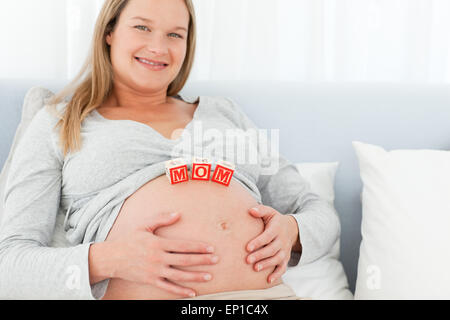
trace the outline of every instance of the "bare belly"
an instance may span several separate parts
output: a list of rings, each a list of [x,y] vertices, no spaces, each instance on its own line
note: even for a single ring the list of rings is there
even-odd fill
[[[209,272],[212,276],[212,280],[205,282],[176,282],[181,285],[193,289],[200,295],[226,291],[260,289],[264,289],[280,284],[280,279],[268,285],[267,278],[274,268],[257,272],[252,269],[252,265],[246,263],[247,252],[245,248],[249,241],[261,233],[264,227],[263,220],[252,217],[247,210],[256,205],[256,201],[245,188],[233,178],[228,188],[212,181],[201,181],[191,180],[179,184],[171,185],[166,176],[162,175],[144,185],[125,201],[112,228],[105,241],[116,239],[132,230],[139,228],[153,216],[161,213],[180,212],[181,216],[180,220],[173,225],[156,230],[155,234],[167,238],[203,241],[212,245],[220,259],[216,265],[195,266],[179,268],[183,270]],[[150,285],[146,285],[114,278],[110,282],[105,295],[102,299],[177,299],[181,297]]]

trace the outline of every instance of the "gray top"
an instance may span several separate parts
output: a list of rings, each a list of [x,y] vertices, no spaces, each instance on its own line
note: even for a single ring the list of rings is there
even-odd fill
[[[300,174],[295,165],[280,155],[269,156],[264,149],[271,148],[260,139],[252,140],[248,134],[259,130],[234,101],[223,97],[192,97],[180,96],[184,101],[192,103],[199,101],[194,117],[176,140],[167,139],[148,125],[130,120],[108,120],[94,110],[84,121],[81,128],[82,150],[63,156],[58,143],[59,136],[54,127],[58,120],[46,107],[42,108],[33,119],[18,145],[12,160],[3,200],[5,213],[0,230],[0,298],[15,299],[99,299],[104,295],[109,279],[91,286],[89,280],[88,255],[91,243],[104,241],[124,201],[148,181],[165,174],[165,161],[183,156],[189,162],[192,156],[207,157],[212,160],[212,171],[219,159],[235,163],[234,179],[243,185],[258,202],[271,207],[284,214],[291,214],[297,219],[303,251],[299,264],[307,264],[326,254],[340,235],[340,225],[337,213],[331,204],[312,193],[309,184]],[[64,248],[51,247],[57,215],[65,215],[64,226],[65,236],[72,246]],[[247,144],[245,150],[257,150],[257,162],[250,154],[243,157],[235,148],[226,147],[231,133],[238,139],[243,137]],[[293,255],[289,266],[298,264],[298,255]],[[66,104],[60,103],[57,110],[62,110]]]

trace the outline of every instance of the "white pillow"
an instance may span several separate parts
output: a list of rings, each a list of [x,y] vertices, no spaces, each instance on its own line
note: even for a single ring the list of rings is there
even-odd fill
[[[283,276],[283,281],[293,288],[297,296],[306,297],[310,297],[313,299],[327,300],[331,299],[336,300],[344,300],[353,299],[353,295],[348,288],[348,281],[342,264],[339,260],[340,252],[340,241],[338,239],[328,254],[313,262],[305,265],[288,268],[288,270]],[[332,163],[298,163],[296,165],[300,173],[310,184],[312,191],[329,202],[334,206],[334,184],[335,174],[339,164],[337,161]]]
[[[355,299],[450,299],[450,151],[428,150],[396,150],[388,152],[381,147],[354,141],[353,146],[359,159],[360,173],[363,184],[362,199],[362,238],[355,295]]]

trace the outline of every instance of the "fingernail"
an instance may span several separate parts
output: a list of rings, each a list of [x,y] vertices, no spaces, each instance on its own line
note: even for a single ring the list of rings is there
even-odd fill
[[[271,284],[274,280],[274,278],[270,278],[269,282],[270,281]]]
[[[252,245],[251,245],[247,248],[251,251],[255,250],[254,249],[254,246]]]
[[[207,247],[206,251],[207,249],[207,252],[212,253],[214,252],[214,248],[212,246],[208,246],[210,247]]]
[[[217,263],[219,258],[217,257],[219,256],[213,256],[211,259],[211,260],[213,263]]]
[[[251,209],[255,211],[258,212],[259,212],[259,209],[255,207]]]
[[[254,257],[250,257],[249,259],[249,263],[253,263],[255,260],[255,258]]]
[[[195,297],[196,294],[194,292],[190,292],[189,295],[191,297]]]
[[[208,275],[204,275],[204,280],[208,281],[212,279],[210,278],[212,278],[210,274],[206,274]]]
[[[178,213],[176,212],[174,212],[169,215],[172,217],[174,217],[178,215]]]
[[[263,268],[262,267],[261,265],[257,265],[257,271],[259,271]]]

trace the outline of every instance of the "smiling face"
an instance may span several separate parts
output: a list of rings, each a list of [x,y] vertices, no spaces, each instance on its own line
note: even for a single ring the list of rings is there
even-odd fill
[[[167,91],[168,86],[177,76],[183,65],[186,55],[188,31],[190,16],[184,0],[130,0],[122,12],[112,33],[106,36],[106,41],[111,47],[111,61],[113,68],[115,82],[119,82],[140,91],[151,92],[163,90]],[[148,65],[153,61],[157,65]]]

